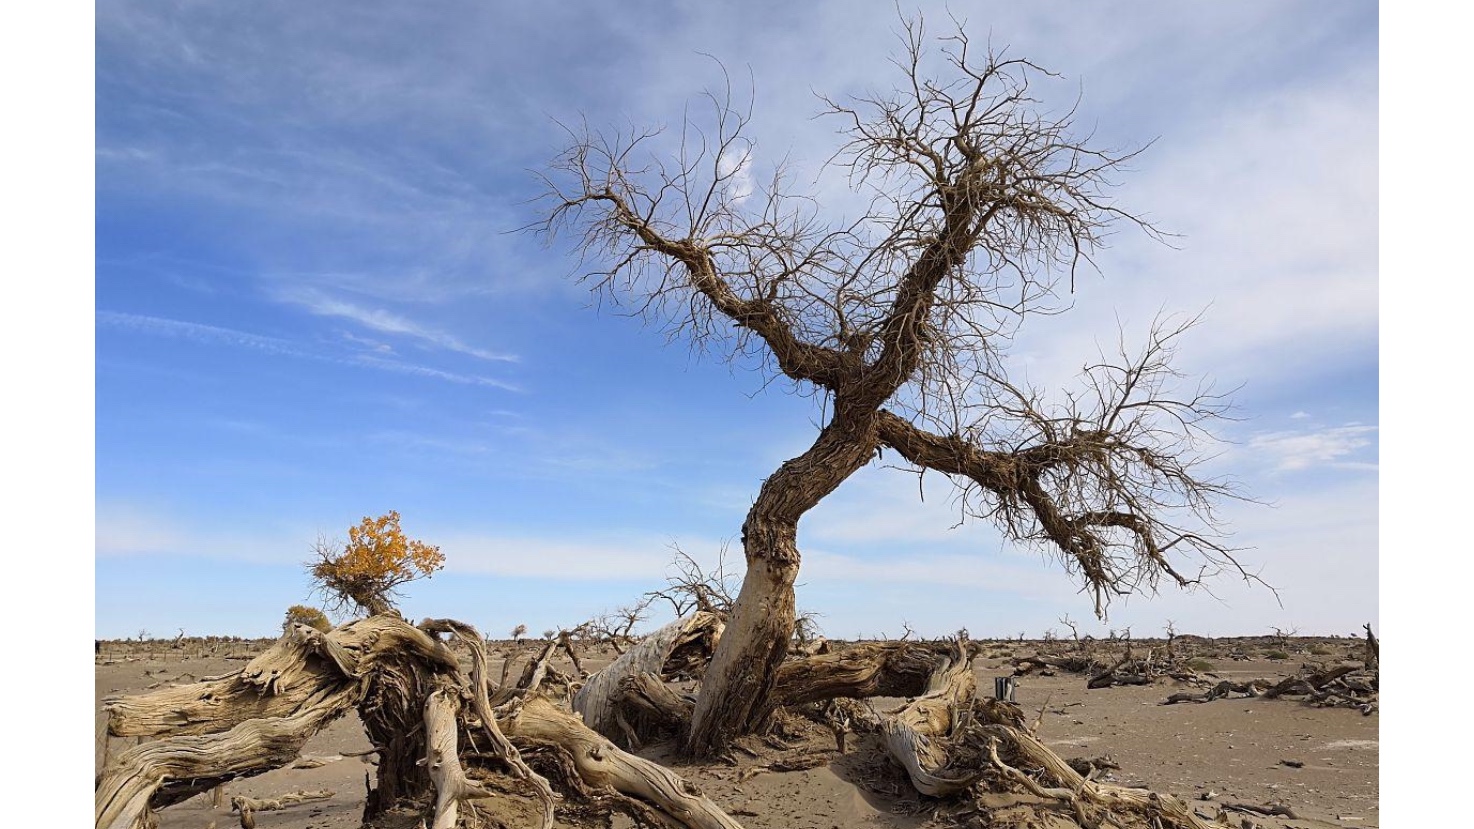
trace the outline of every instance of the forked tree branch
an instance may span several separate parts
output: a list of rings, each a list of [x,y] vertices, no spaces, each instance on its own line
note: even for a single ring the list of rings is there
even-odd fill
[[[582,254],[600,263],[585,277],[601,293],[666,326],[669,336],[763,358],[776,373],[824,396],[826,422],[812,448],[784,465],[766,480],[749,516],[790,525],[886,445],[917,468],[945,472],[964,487],[964,514],[992,519],[1010,538],[1051,544],[1094,592],[1098,615],[1113,595],[1155,587],[1162,576],[1190,586],[1212,569],[1240,569],[1214,515],[1215,502],[1236,496],[1230,485],[1199,473],[1214,421],[1227,416],[1226,398],[1205,385],[1178,395],[1183,379],[1173,366],[1177,337],[1194,322],[1155,325],[1143,352],[1086,366],[1086,389],[1055,405],[1011,381],[1005,368],[1006,344],[1026,315],[1058,311],[1057,283],[1090,259],[1116,224],[1132,225],[1158,238],[1158,230],[1109,199],[1115,175],[1140,152],[1103,150],[1074,127],[1074,107],[1050,113],[1034,88],[1055,77],[1031,61],[975,51],[960,25],[931,56],[923,23],[903,22],[902,82],[895,91],[840,101],[824,97],[825,115],[838,119],[846,140],[828,162],[866,202],[859,216],[827,224],[817,217],[815,194],[794,194],[783,163],[759,186],[757,148],[746,135],[751,110],[734,107],[730,88],[707,97],[713,111],[705,129],[686,116],[672,149],[658,130],[610,136],[570,130],[571,143],[546,179],[550,209],[542,232],[575,231]],[[795,566],[798,555],[766,540],[766,555]],[[1195,575],[1179,562],[1186,551],[1202,558]]]

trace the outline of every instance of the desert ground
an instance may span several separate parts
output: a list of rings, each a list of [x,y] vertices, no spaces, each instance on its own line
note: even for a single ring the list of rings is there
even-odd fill
[[[1203,640],[1183,636],[1177,648],[1189,650],[1202,681],[1194,685],[1162,676],[1147,684],[1087,689],[1087,674],[1019,663],[1030,655],[1073,652],[1079,645],[1057,641],[981,640],[975,666],[980,694],[992,694],[995,677],[1016,676],[1016,702],[1036,727],[1035,736],[1065,759],[1096,760],[1098,780],[1176,795],[1206,821],[1237,827],[1374,827],[1379,825],[1379,717],[1374,707],[1318,707],[1303,697],[1228,696],[1201,703],[1163,704],[1175,692],[1202,692],[1214,682],[1278,681],[1336,665],[1362,665],[1363,642],[1350,638],[1254,638]],[[970,807],[919,795],[873,734],[853,734],[841,754],[830,731],[810,727],[747,742],[724,762],[693,764],[680,760],[671,741],[644,746],[637,753],[670,766],[745,827],[809,829],[1030,825],[992,821],[1022,794],[991,792],[972,799]],[[298,792],[332,792],[331,796],[252,814],[255,826],[288,829],[346,829],[359,826],[374,756],[358,718],[349,713],[312,738],[292,765],[227,784],[222,792],[200,795],[159,812],[162,829],[203,829],[238,825],[230,800],[237,795],[269,800]],[[271,642],[189,639],[176,642],[102,642],[96,658],[96,770],[141,739],[106,736],[105,697],[136,694],[236,671]],[[590,823],[575,809],[559,809],[557,826],[641,826],[621,813]],[[536,648],[526,641],[490,643],[493,659],[528,658]],[[607,644],[583,647],[583,669],[595,672],[615,656]],[[877,713],[896,708],[907,700],[882,698],[869,701]],[[570,677],[579,674],[562,654],[553,666]],[[1160,654],[1162,641],[1141,640],[1134,647]],[[513,827],[516,818],[491,816]]]

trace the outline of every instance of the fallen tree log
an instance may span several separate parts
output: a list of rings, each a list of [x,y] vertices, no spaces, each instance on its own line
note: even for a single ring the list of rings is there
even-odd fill
[[[692,671],[691,657],[693,652],[704,655],[709,660],[725,626],[718,614],[705,611],[699,611],[668,624],[645,638],[616,659],[609,665],[591,675],[573,697],[572,707],[593,730],[609,738],[626,738],[618,723],[618,702],[623,692],[623,685],[628,678],[647,673],[665,679]],[[640,740],[647,739],[649,735],[639,735]]]
[[[976,689],[976,682],[965,640],[959,637],[955,654],[933,672],[926,693],[882,720],[880,729],[887,751],[906,771],[917,791],[930,796],[941,797],[962,791],[978,779],[980,772],[976,770],[957,771],[949,768],[948,739],[962,722],[960,714],[972,700]]]
[[[380,779],[365,805],[365,825],[394,804],[421,809],[437,828],[458,825],[459,805],[469,799],[531,788],[536,798],[542,778],[529,772],[509,737],[558,750],[590,790],[616,792],[637,806],[635,813],[695,829],[740,829],[739,825],[682,778],[652,762],[626,754],[544,697],[518,695],[494,712],[488,703],[484,648],[474,628],[447,620],[427,621],[423,631],[390,614],[383,614],[342,626],[323,637],[285,636],[250,667],[249,682],[239,676],[221,682],[242,681],[277,699],[272,706],[298,705],[287,716],[241,720],[237,705],[258,709],[232,693],[218,699],[219,722],[236,725],[214,732],[215,722],[178,717],[175,725],[156,709],[179,700],[176,688],[114,702],[108,716],[119,729],[149,729],[160,738],[119,755],[101,774],[96,786],[96,829],[144,829],[157,823],[153,811],[228,781],[277,768],[296,760],[305,741],[327,724],[356,706],[379,756]],[[466,676],[447,646],[431,634],[449,630],[473,646],[473,676]],[[467,772],[472,765],[486,781],[504,776],[509,765],[514,771],[510,785],[486,786]],[[544,825],[552,825],[551,793],[544,799]],[[491,738],[492,748],[470,745],[480,733]],[[385,768],[397,776],[388,795]],[[403,722],[411,708],[418,715],[413,722]],[[196,705],[209,703],[202,697],[189,697]]]
[[[307,740],[336,718],[352,708],[355,701],[352,690],[345,690],[342,694],[319,701],[290,716],[246,721],[221,734],[176,736],[145,743],[119,755],[102,774],[95,791],[95,826],[99,829],[142,829],[150,825],[152,811],[175,804],[230,780],[253,776],[284,765],[294,760]]]
[[[1308,676],[1299,676],[1287,678],[1264,692],[1264,698],[1271,699],[1287,694],[1311,693],[1321,688],[1328,683],[1341,677],[1357,668],[1353,665],[1342,665],[1332,669],[1313,673]],[[1306,689],[1299,692],[1300,687]]]
[[[590,728],[576,716],[561,710],[544,698],[534,697],[501,722],[501,726],[511,738],[525,738],[557,745],[571,756],[574,767],[587,785],[596,788],[608,787],[622,794],[633,796],[656,807],[667,816],[692,829],[741,829],[740,825],[701,793],[698,788],[661,765],[624,751]]]
[[[945,645],[914,642],[873,642],[855,645],[840,651],[789,661],[779,667],[772,696],[775,706],[792,706],[838,698],[893,697],[910,697],[925,693],[932,676],[947,660]]]
[[[1035,654],[1027,657],[1017,657],[1011,660],[1015,676],[1024,676],[1042,667],[1054,668],[1072,673],[1088,673],[1097,671],[1104,667],[1102,663],[1087,655],[1052,656],[1048,655]]]
[[[1162,704],[1166,705],[1187,702],[1200,703],[1229,698],[1232,693],[1272,699],[1294,696],[1303,697],[1306,704],[1321,707],[1341,707],[1352,708],[1368,715],[1376,710],[1378,681],[1377,672],[1359,671],[1356,665],[1342,665],[1334,668],[1317,670],[1305,665],[1301,673],[1275,682],[1263,678],[1244,683],[1236,683],[1225,680],[1219,682],[1210,690],[1200,693],[1181,692],[1170,695]]]
[[[239,815],[240,822],[242,829],[254,829],[255,823],[254,814],[259,811],[274,811],[307,802],[313,802],[330,798],[335,794],[331,791],[324,790],[320,791],[304,791],[289,793],[273,799],[259,799],[243,796],[231,797],[231,810]]]
[[[1083,825],[1103,825],[1103,820],[1090,812],[1103,810],[1109,814],[1114,824],[1122,825],[1120,817],[1127,814],[1136,816],[1145,825],[1175,827],[1179,829],[1214,829],[1211,825],[1199,818],[1186,803],[1177,798],[1147,790],[1104,784],[1083,776],[1031,734],[1012,726],[994,723],[980,727],[982,732],[1006,743],[1016,757],[1013,765],[1001,759],[992,743],[987,747],[991,763],[1010,780],[1021,785],[1037,796],[1057,800],[1070,805]],[[1043,786],[1017,767],[1038,768],[1056,784],[1051,787]]]

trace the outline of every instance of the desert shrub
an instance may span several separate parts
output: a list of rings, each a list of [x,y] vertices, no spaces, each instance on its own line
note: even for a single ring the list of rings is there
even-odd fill
[[[395,510],[377,518],[365,517],[359,525],[348,529],[349,539],[347,544],[320,539],[314,550],[318,559],[310,567],[315,586],[333,606],[334,611],[357,609],[372,614],[391,612],[397,587],[408,582],[429,577],[444,566],[444,557],[437,546],[407,538],[400,527],[400,516]]]
[[[1290,655],[1286,652],[1282,650],[1272,650],[1265,654],[1267,659],[1274,660],[1286,660],[1290,658]]]
[[[1215,667],[1213,663],[1205,659],[1200,658],[1196,658],[1187,662],[1186,666],[1195,672],[1206,673],[1214,671]]]
[[[295,624],[304,624],[324,633],[332,629],[331,623],[323,611],[317,608],[304,605],[293,605],[287,609],[283,625],[285,631]]]
[[[1329,648],[1321,645],[1317,645],[1310,648],[1309,653],[1312,655],[1321,656],[1330,655],[1333,651]]]

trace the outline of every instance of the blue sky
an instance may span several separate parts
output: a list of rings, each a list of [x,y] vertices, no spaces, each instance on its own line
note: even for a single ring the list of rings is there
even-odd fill
[[[460,617],[490,632],[571,625],[661,583],[673,542],[706,561],[735,536],[760,480],[814,437],[815,404],[591,303],[569,246],[516,231],[539,218],[535,175],[562,145],[560,119],[602,126],[671,124],[727,71],[751,89],[758,164],[786,156],[808,182],[836,145],[814,92],[840,97],[896,84],[897,17],[891,3],[731,4],[247,4],[113,2],[96,7],[95,464],[97,635],[273,632],[286,606],[308,598],[303,563],[318,535],[340,536],[362,517],[398,509],[407,532],[443,548],[447,570],[406,590],[405,614]],[[1279,589],[1276,595],[1227,577],[1202,590],[1118,603],[1102,623],[1056,561],[1004,543],[988,526],[958,521],[946,482],[929,476],[923,504],[914,477],[878,467],[863,470],[803,521],[799,600],[834,637],[969,628],[975,635],[1041,633],[1066,613],[1092,631],[1131,626],[1137,632],[1261,633],[1273,627],[1346,634],[1378,616],[1378,7],[1368,2],[1159,3],[1109,9],[1097,4],[954,3],[972,35],[1064,75],[1045,95],[1056,109],[1080,100],[1078,120],[1108,146],[1151,146],[1123,177],[1116,198],[1178,236],[1170,247],[1123,231],[1078,280],[1071,313],[1030,322],[1009,355],[1014,370],[1043,386],[1061,386],[1118,331],[1139,337],[1159,311],[1206,314],[1182,346],[1182,368],[1242,391],[1216,467],[1264,503],[1227,506],[1242,561]],[[944,6],[920,5],[939,32]],[[845,203],[825,178],[820,203]]]

